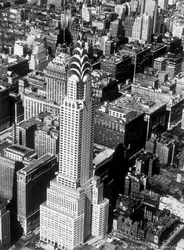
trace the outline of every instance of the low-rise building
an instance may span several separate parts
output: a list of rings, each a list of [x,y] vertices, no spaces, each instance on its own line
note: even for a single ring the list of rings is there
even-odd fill
[[[111,148],[117,148],[118,144],[122,143],[130,149],[130,153],[134,153],[141,148],[143,144],[145,139],[144,120],[144,113],[126,108],[123,101],[122,102],[121,98],[109,103],[106,102],[96,109],[95,122],[95,143]]]

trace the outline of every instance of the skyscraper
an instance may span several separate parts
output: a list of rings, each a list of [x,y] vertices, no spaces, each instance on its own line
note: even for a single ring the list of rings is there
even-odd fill
[[[145,42],[146,43],[150,43],[151,41],[151,17],[145,13],[142,16],[142,29],[141,40]]]
[[[107,226],[108,208],[109,200],[103,199],[101,189],[101,183],[95,183],[93,176],[93,159],[94,117],[94,107],[92,99],[92,94],[90,82],[90,73],[91,71],[86,49],[84,49],[84,44],[81,40],[77,42],[70,65],[70,76],[67,83],[67,94],[62,103],[60,111],[60,144],[59,167],[59,173],[56,179],[50,181],[50,188],[47,189],[47,201],[40,206],[40,237],[41,241],[61,249],[66,249],[71,250],[83,242],[90,236],[93,230],[95,236],[99,236],[107,233]],[[99,227],[102,222],[103,219],[103,228],[99,230]],[[95,210],[97,203],[100,208]],[[96,223],[95,227],[92,223]],[[95,218],[92,222],[92,217]],[[94,191],[96,187],[96,193]]]
[[[65,95],[66,90],[66,86],[67,64],[68,64],[70,60],[70,56],[69,55],[64,53],[61,53],[57,56],[50,62],[49,63],[45,71],[46,88],[47,92],[47,98],[46,96],[47,101],[52,102],[57,104],[61,104],[62,97]]]

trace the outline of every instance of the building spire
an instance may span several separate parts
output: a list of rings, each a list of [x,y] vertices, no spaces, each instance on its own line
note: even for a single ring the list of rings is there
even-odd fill
[[[80,37],[80,41],[79,39],[76,44],[76,48],[74,50],[74,54],[71,60],[70,67],[70,75],[75,75],[80,82],[84,84],[86,83],[87,77],[88,76],[90,75],[91,69],[88,56],[87,54],[87,50],[85,48],[85,44],[83,40],[82,42],[82,37]]]

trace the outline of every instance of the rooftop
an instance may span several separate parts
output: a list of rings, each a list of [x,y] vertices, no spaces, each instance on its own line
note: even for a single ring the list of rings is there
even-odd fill
[[[27,166],[20,170],[20,172],[26,175],[27,175],[36,170],[37,168],[42,166],[42,165],[47,163],[48,160],[49,162],[52,158],[53,160],[54,154],[48,153],[44,155],[38,159],[33,159]]]
[[[34,154],[35,153],[34,150],[24,146],[16,144],[14,144],[9,146],[4,150],[7,151],[12,152],[16,154],[18,154],[25,157],[28,157]]]
[[[155,101],[152,99],[148,97],[143,97],[137,94],[123,94],[123,95],[111,103],[111,107],[117,108],[117,109],[121,110],[125,110],[125,109],[142,113],[145,113],[150,114],[154,112],[161,107],[165,105],[165,104],[160,101]]]
[[[150,49],[151,47],[148,45],[139,45],[128,43],[129,44],[125,44],[123,48],[120,52],[124,53],[128,52],[126,53],[131,53],[132,55],[132,53],[136,54]]]
[[[115,150],[113,149],[108,148],[104,148],[102,151],[97,154],[96,155],[94,159],[93,158],[93,163],[95,166],[96,167],[100,164],[112,157],[113,154]]]
[[[100,116],[102,118],[108,117],[108,120],[112,122],[118,123],[122,125],[126,125],[125,124],[130,122],[142,114],[140,112],[128,109],[125,107],[120,107],[110,104],[108,105],[109,111],[110,109],[116,111],[123,114],[123,118],[114,116],[110,114],[105,110],[103,109],[106,108],[103,103],[101,106],[96,109],[97,110],[96,117]]]

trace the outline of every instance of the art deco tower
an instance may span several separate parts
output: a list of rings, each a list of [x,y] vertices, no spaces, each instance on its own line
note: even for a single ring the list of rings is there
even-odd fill
[[[93,156],[93,138],[94,108],[91,94],[90,75],[90,66],[86,50],[82,41],[78,41],[70,65],[70,75],[67,84],[67,94],[63,101],[60,111],[60,142],[59,173],[57,178],[50,182],[50,186],[47,190],[47,200],[40,208],[40,240],[53,246],[57,246],[60,249],[66,249],[71,250],[78,245],[83,242],[94,232],[95,237],[105,233],[107,229],[108,209],[108,200],[104,200],[102,195],[103,185],[99,182],[98,178],[92,176],[93,172],[92,166]],[[95,223],[91,222],[93,217]]]

